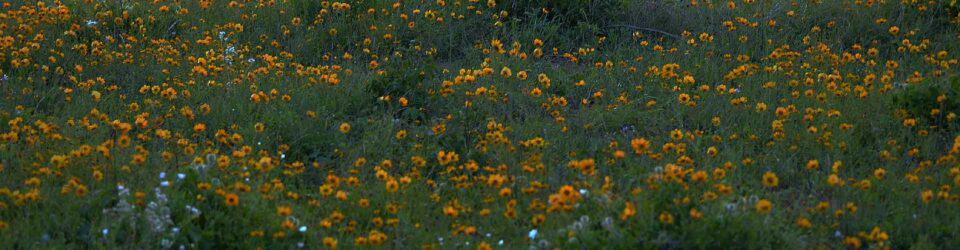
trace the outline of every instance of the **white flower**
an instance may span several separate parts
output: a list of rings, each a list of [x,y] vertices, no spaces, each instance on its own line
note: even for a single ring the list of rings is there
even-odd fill
[[[159,179],[163,179],[166,178],[166,173],[164,172],[160,172],[159,175]]]
[[[217,155],[212,153],[206,155],[205,165],[209,166],[213,164],[217,161]]]
[[[528,238],[532,239],[531,240],[536,238],[537,234],[538,234],[538,230],[536,229],[531,230],[528,234]]]
[[[579,231],[583,229],[583,223],[582,223],[578,221],[576,222],[575,222],[570,226],[570,230],[573,231]]]
[[[170,185],[169,181],[164,181],[159,184],[164,187],[168,187]]]
[[[87,26],[90,27],[94,26],[98,24],[98,22],[93,20],[87,20],[86,23]]]
[[[201,214],[201,211],[195,207],[194,207],[190,205],[186,205],[186,209],[188,210],[192,217],[196,218],[197,217]]]
[[[178,173],[177,176],[178,180],[182,180],[185,179],[186,175],[187,174],[182,173]]]
[[[299,228],[299,232],[304,233],[307,231],[307,227],[306,226],[302,226]]]
[[[168,247],[172,246],[173,242],[168,239],[165,238],[161,240],[161,246],[163,246],[163,248],[170,248]]]
[[[602,226],[603,227],[609,231],[614,231],[614,222],[612,218],[610,217],[605,217],[601,224]]]
[[[736,208],[736,204],[732,203],[727,203],[726,205],[725,203],[725,207],[728,211],[732,211]]]

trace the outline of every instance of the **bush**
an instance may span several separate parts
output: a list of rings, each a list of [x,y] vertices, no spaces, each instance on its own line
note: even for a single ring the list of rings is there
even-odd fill
[[[911,116],[928,118],[929,125],[942,127],[949,130],[958,128],[953,121],[945,117],[951,114],[956,114],[960,113],[960,102],[957,101],[960,96],[960,77],[955,76],[948,80],[944,80],[937,82],[931,82],[924,84],[911,85],[901,92],[897,93],[893,98],[894,106],[908,111]],[[939,114],[933,114],[931,110],[939,110]]]
[[[528,24],[545,21],[551,25],[557,27],[559,32],[558,36],[562,37],[565,45],[576,46],[593,40],[606,29],[625,20],[630,13],[626,11],[630,5],[629,1],[617,0],[584,0],[562,1],[547,1],[521,0],[503,4],[502,10],[507,11],[511,15],[520,19],[516,20],[523,24]]]

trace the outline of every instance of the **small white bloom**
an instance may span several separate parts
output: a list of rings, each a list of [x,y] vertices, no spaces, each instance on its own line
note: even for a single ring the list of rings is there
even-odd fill
[[[166,248],[170,247],[173,243],[168,239],[162,239],[161,242],[161,246],[165,246],[163,247]]]
[[[182,173],[178,173],[177,176],[178,179],[181,180],[185,179],[186,175],[187,174]]]
[[[502,246],[504,243],[505,242],[501,239],[500,241],[499,239],[498,245]]]
[[[107,236],[109,233],[109,229],[105,229],[107,228],[103,229],[102,229],[101,233],[105,236]]]
[[[159,179],[163,179],[166,178],[166,173],[164,172],[160,172],[159,175]]]
[[[163,187],[168,187],[170,185],[169,181],[164,181],[159,184]]]
[[[536,229],[531,230],[528,234],[528,238],[532,239],[531,240],[536,238],[537,234],[538,234],[538,230]]]
[[[194,207],[190,205],[186,205],[186,209],[190,212],[191,215],[195,217],[200,215],[201,214],[200,210],[195,207]]]
[[[580,189],[579,191],[581,195],[586,195],[588,192],[588,190],[584,189]]]
[[[93,20],[87,20],[86,23],[87,26],[90,27],[94,26],[98,24],[98,22]]]
[[[614,223],[613,219],[610,217],[605,217],[601,224],[604,228],[608,230],[612,230],[614,225],[613,223]]]
[[[302,226],[299,228],[299,232],[304,233],[307,231],[307,227],[306,226]]]
[[[573,231],[579,231],[583,229],[583,223],[579,222],[575,222],[570,226],[570,230]]]

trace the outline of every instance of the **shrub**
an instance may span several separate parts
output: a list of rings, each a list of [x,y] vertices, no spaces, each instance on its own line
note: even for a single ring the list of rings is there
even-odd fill
[[[960,113],[960,102],[957,101],[960,96],[960,77],[955,76],[950,79],[936,80],[923,84],[917,84],[908,86],[902,91],[896,94],[893,98],[893,102],[894,106],[908,111],[911,116],[919,117],[923,117],[928,121],[929,125],[939,126],[948,129],[956,129],[955,118],[952,119],[945,118],[951,114],[955,115]],[[932,114],[933,110],[939,110],[937,114]]]

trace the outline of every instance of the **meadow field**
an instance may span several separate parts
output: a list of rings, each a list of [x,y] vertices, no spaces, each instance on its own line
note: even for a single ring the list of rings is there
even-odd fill
[[[953,0],[364,0],[342,2],[315,0],[0,0],[0,249],[786,249],[959,249],[960,239],[960,2]]]

